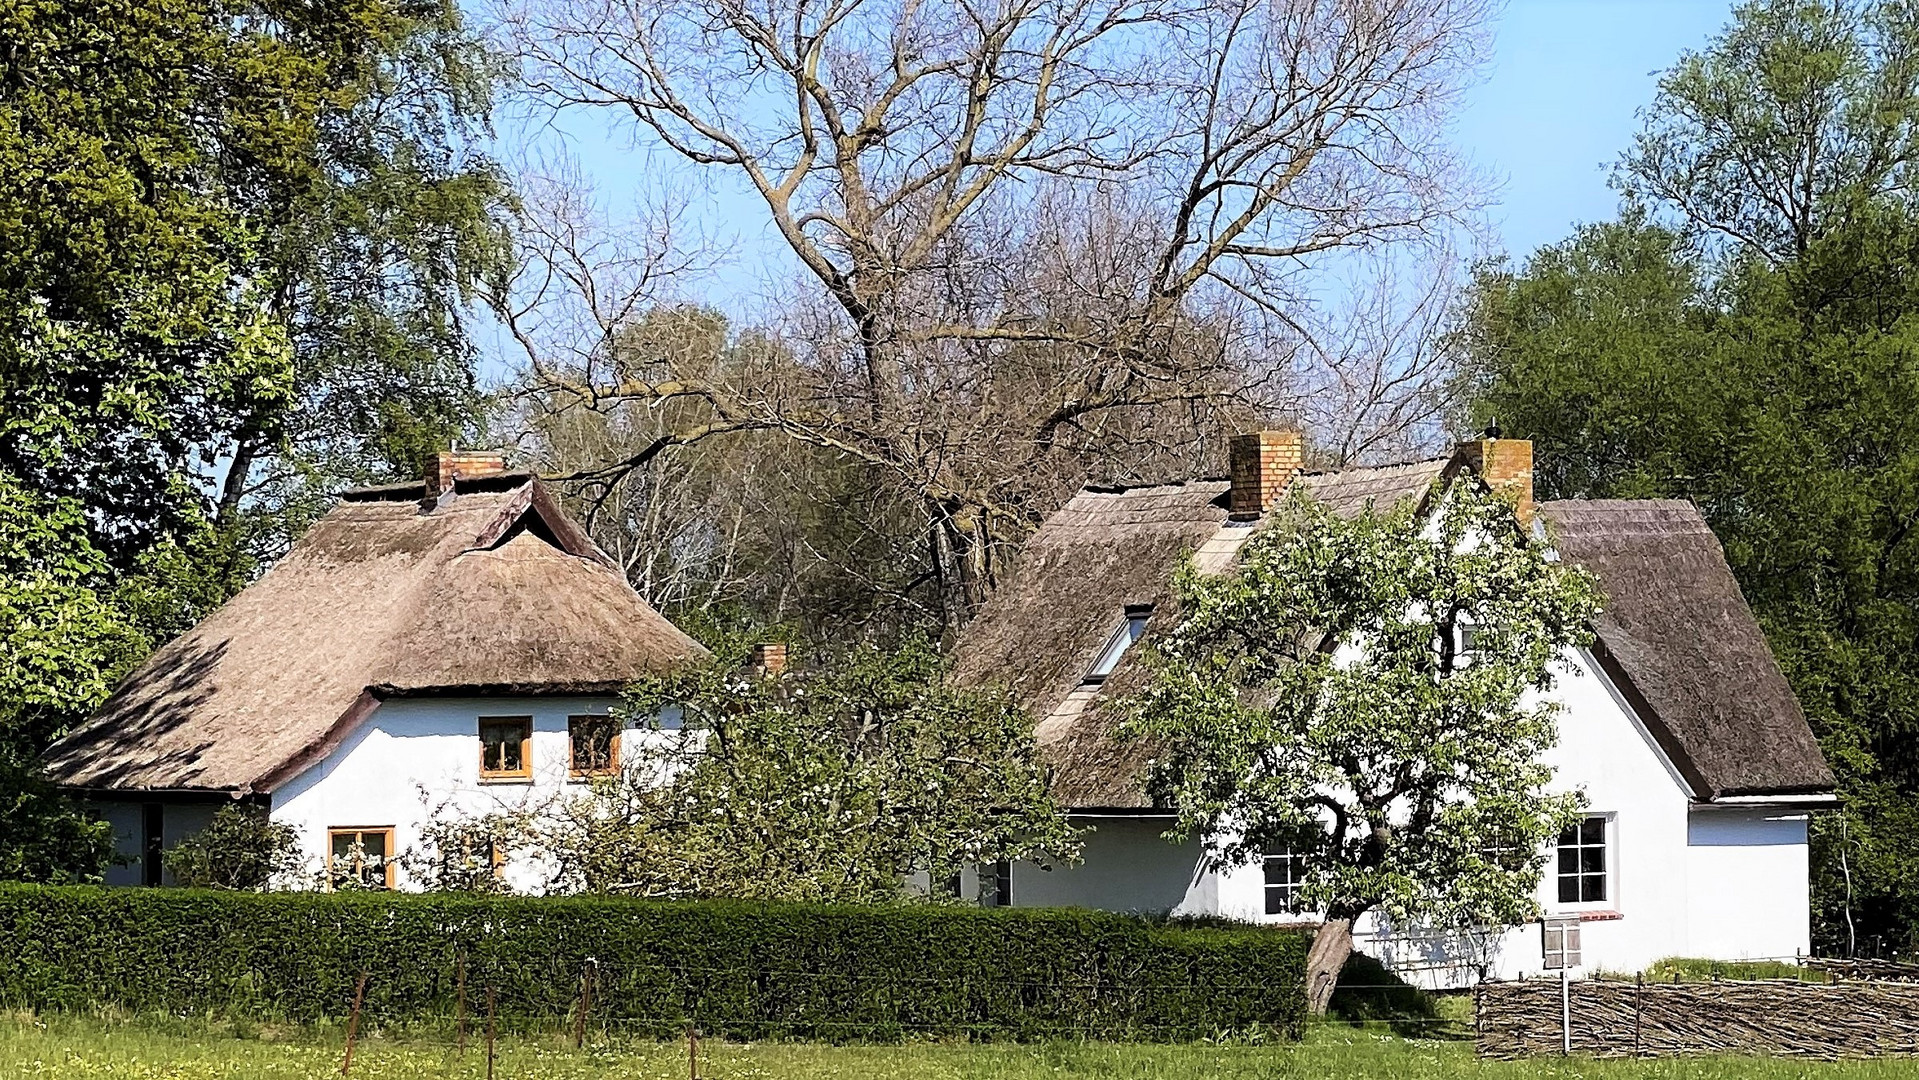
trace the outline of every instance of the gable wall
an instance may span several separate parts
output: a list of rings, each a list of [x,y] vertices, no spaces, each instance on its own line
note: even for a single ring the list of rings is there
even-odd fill
[[[568,777],[567,717],[582,714],[608,714],[618,703],[616,696],[558,696],[397,698],[383,702],[366,723],[333,754],[272,794],[272,816],[296,828],[310,869],[317,871],[325,866],[328,828],[394,826],[396,852],[420,845],[422,825],[434,817],[462,817],[531,807],[584,790],[584,784]],[[481,781],[479,774],[478,717],[532,715],[532,781]],[[532,889],[543,880],[542,868],[522,859],[507,862],[506,879],[517,889]],[[622,733],[622,759],[646,733],[629,725]]]

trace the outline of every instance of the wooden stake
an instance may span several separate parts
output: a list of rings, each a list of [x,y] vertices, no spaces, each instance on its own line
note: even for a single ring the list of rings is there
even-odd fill
[[[574,1046],[576,1050],[582,1048],[588,1013],[591,1005],[593,960],[589,957],[582,968],[580,990],[575,1021]]]
[[[466,1004],[465,995],[466,967],[463,953],[456,959],[456,1038],[458,1053],[463,1058],[466,1048]]]
[[[689,1023],[687,1033],[689,1053],[689,1080],[699,1080],[698,1053],[698,1043],[699,1031]]]
[[[493,1080],[496,1057],[496,990],[490,985],[487,991],[487,1026],[486,1031],[487,1061],[486,1080]]]
[[[362,971],[358,978],[350,1013],[347,1031],[344,1058],[340,1072],[342,1076],[348,1075],[352,1062],[358,1023],[364,999],[364,993],[368,979],[368,972]]]

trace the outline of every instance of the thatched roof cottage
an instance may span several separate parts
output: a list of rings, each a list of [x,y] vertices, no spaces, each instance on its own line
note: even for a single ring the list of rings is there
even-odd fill
[[[1288,852],[1268,852],[1264,865],[1215,871],[1198,845],[1161,841],[1168,817],[1143,786],[1150,749],[1116,740],[1113,702],[1140,684],[1132,645],[1175,624],[1174,570],[1189,552],[1201,569],[1226,570],[1281,497],[1299,488],[1342,514],[1408,501],[1427,509],[1454,483],[1487,484],[1513,493],[1543,542],[1596,574],[1608,601],[1592,648],[1572,655],[1554,693],[1565,707],[1553,759],[1558,786],[1587,792],[1588,820],[1563,837],[1540,889],[1545,921],[1481,943],[1395,940],[1374,929],[1362,943],[1403,969],[1424,971],[1435,982],[1458,982],[1483,970],[1506,977],[1564,966],[1636,971],[1659,957],[1791,957],[1809,947],[1806,826],[1810,810],[1830,804],[1834,778],[1709,528],[1692,505],[1677,500],[1532,502],[1532,444],[1517,439],[1473,440],[1446,457],[1403,464],[1305,471],[1297,433],[1266,432],[1234,439],[1231,477],[1138,487],[1086,487],[1047,521],[1022,552],[1020,568],[959,640],[955,671],[961,680],[1009,684],[1037,718],[1037,739],[1053,770],[1054,793],[1092,833],[1083,866],[1049,870],[1023,864],[999,869],[1000,884],[1013,904],[1063,904],[1287,921],[1293,861]]]
[[[609,715],[624,684],[703,654],[703,650],[644,601],[534,475],[508,472],[499,454],[443,454],[422,482],[350,491],[263,577],[152,657],[121,684],[95,717],[58,742],[45,756],[51,779],[87,798],[113,825],[124,866],[113,869],[110,882],[166,883],[164,850],[203,825],[221,805],[246,800],[296,828],[314,868],[376,886],[399,884],[393,855],[418,842],[421,825],[435,812],[474,813],[533,802],[615,765],[627,733]]]

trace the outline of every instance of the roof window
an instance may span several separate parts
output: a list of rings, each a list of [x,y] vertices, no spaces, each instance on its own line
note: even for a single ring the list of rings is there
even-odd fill
[[[1124,621],[1099,652],[1091,668],[1082,681],[1082,685],[1097,685],[1103,682],[1114,670],[1131,645],[1142,636],[1152,611],[1152,605],[1128,605],[1125,609]]]

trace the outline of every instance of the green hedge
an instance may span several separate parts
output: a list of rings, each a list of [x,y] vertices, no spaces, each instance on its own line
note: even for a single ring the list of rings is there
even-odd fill
[[[592,1024],[674,1035],[690,1025],[722,1037],[890,1040],[909,1034],[1025,1039],[1067,1036],[1182,1041],[1253,1029],[1296,1038],[1302,1026],[1304,938],[1271,929],[1185,926],[1079,910],[910,906],[865,908],[720,902],[659,902],[611,898],[493,898],[375,894],[256,894],[161,890],[0,886],[0,1005],[48,1010],[97,1007],[315,1020],[345,1014],[359,973],[368,972],[365,1015],[375,1023],[445,1020],[455,1012],[456,972],[465,967],[468,1011],[481,1011],[489,988],[507,1026],[551,1024],[571,1017],[590,957],[595,971]]]

